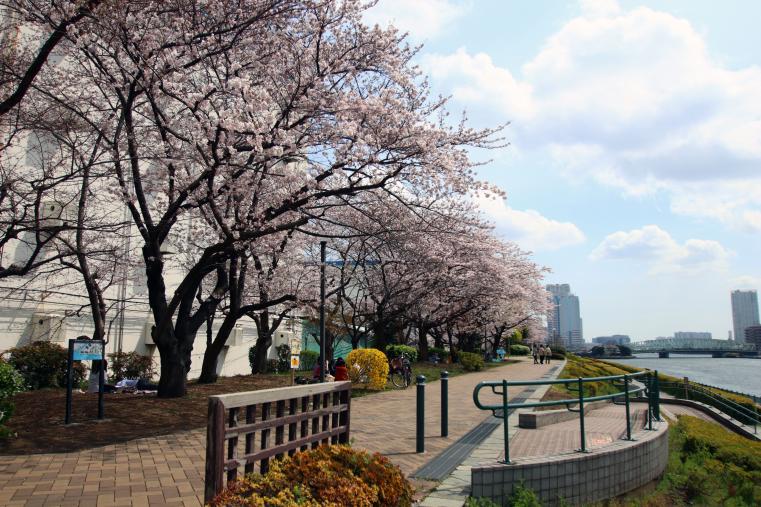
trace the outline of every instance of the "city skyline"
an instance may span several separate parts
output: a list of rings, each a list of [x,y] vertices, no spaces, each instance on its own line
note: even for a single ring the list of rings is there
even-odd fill
[[[733,326],[728,293],[735,289],[761,289],[761,268],[756,261],[761,251],[761,208],[752,196],[761,193],[761,141],[757,136],[761,101],[761,56],[754,48],[761,46],[761,35],[752,22],[761,15],[761,3],[726,1],[720,9],[707,0],[643,1],[584,0],[564,3],[546,2],[423,0],[412,3],[399,0],[381,0],[369,18],[381,24],[393,19],[401,30],[409,32],[412,44],[424,43],[416,61],[431,78],[432,93],[450,97],[452,113],[463,111],[478,126],[507,125],[503,133],[509,147],[473,154],[487,163],[479,174],[508,193],[506,201],[479,199],[478,204],[502,236],[533,252],[536,261],[552,269],[544,283],[569,283],[584,302],[585,332],[590,337],[626,332],[637,337],[652,337],[680,330],[710,331],[715,338],[725,338]]]

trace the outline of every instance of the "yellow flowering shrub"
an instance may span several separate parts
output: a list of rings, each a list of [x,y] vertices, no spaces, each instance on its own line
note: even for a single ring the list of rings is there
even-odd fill
[[[412,488],[398,467],[382,456],[352,449],[344,445],[326,445],[271,462],[270,470],[266,475],[252,474],[229,484],[226,490],[211,502],[211,506],[287,507],[291,506],[310,507],[409,507],[412,501]]]
[[[355,349],[349,353],[346,359],[346,365],[350,378],[353,383],[357,383],[366,384],[367,388],[372,389],[381,390],[385,388],[389,371],[389,365],[385,354],[377,349]]]

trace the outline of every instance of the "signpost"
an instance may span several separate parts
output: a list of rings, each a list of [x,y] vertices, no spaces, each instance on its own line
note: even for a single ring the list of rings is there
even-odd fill
[[[103,419],[104,415],[103,393],[105,378],[105,342],[101,340],[70,339],[68,349],[67,376],[67,388],[66,401],[65,424],[71,424],[72,406],[73,376],[73,362],[85,360],[96,361],[100,361],[98,401],[98,419]]]
[[[291,377],[291,385],[294,385],[295,381],[295,370],[299,369],[300,363],[301,340],[296,338],[292,338],[289,340],[289,344],[291,355],[290,359]]]

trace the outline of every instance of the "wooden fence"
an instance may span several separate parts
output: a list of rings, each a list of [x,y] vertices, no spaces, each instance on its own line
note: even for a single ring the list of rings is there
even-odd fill
[[[270,459],[325,444],[349,443],[351,382],[328,382],[328,383],[297,386],[215,396],[209,397],[205,477],[205,503],[222,491],[228,481],[235,480],[243,467],[243,473],[259,472],[263,474],[268,471]]]

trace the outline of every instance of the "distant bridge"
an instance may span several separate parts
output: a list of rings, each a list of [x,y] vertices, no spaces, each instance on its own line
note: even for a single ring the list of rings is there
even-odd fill
[[[755,344],[725,340],[705,339],[687,339],[663,338],[639,342],[632,343],[630,347],[633,353],[658,353],[660,357],[668,358],[670,354],[709,354],[715,357],[723,357],[729,354],[751,357],[759,356],[759,352]]]

